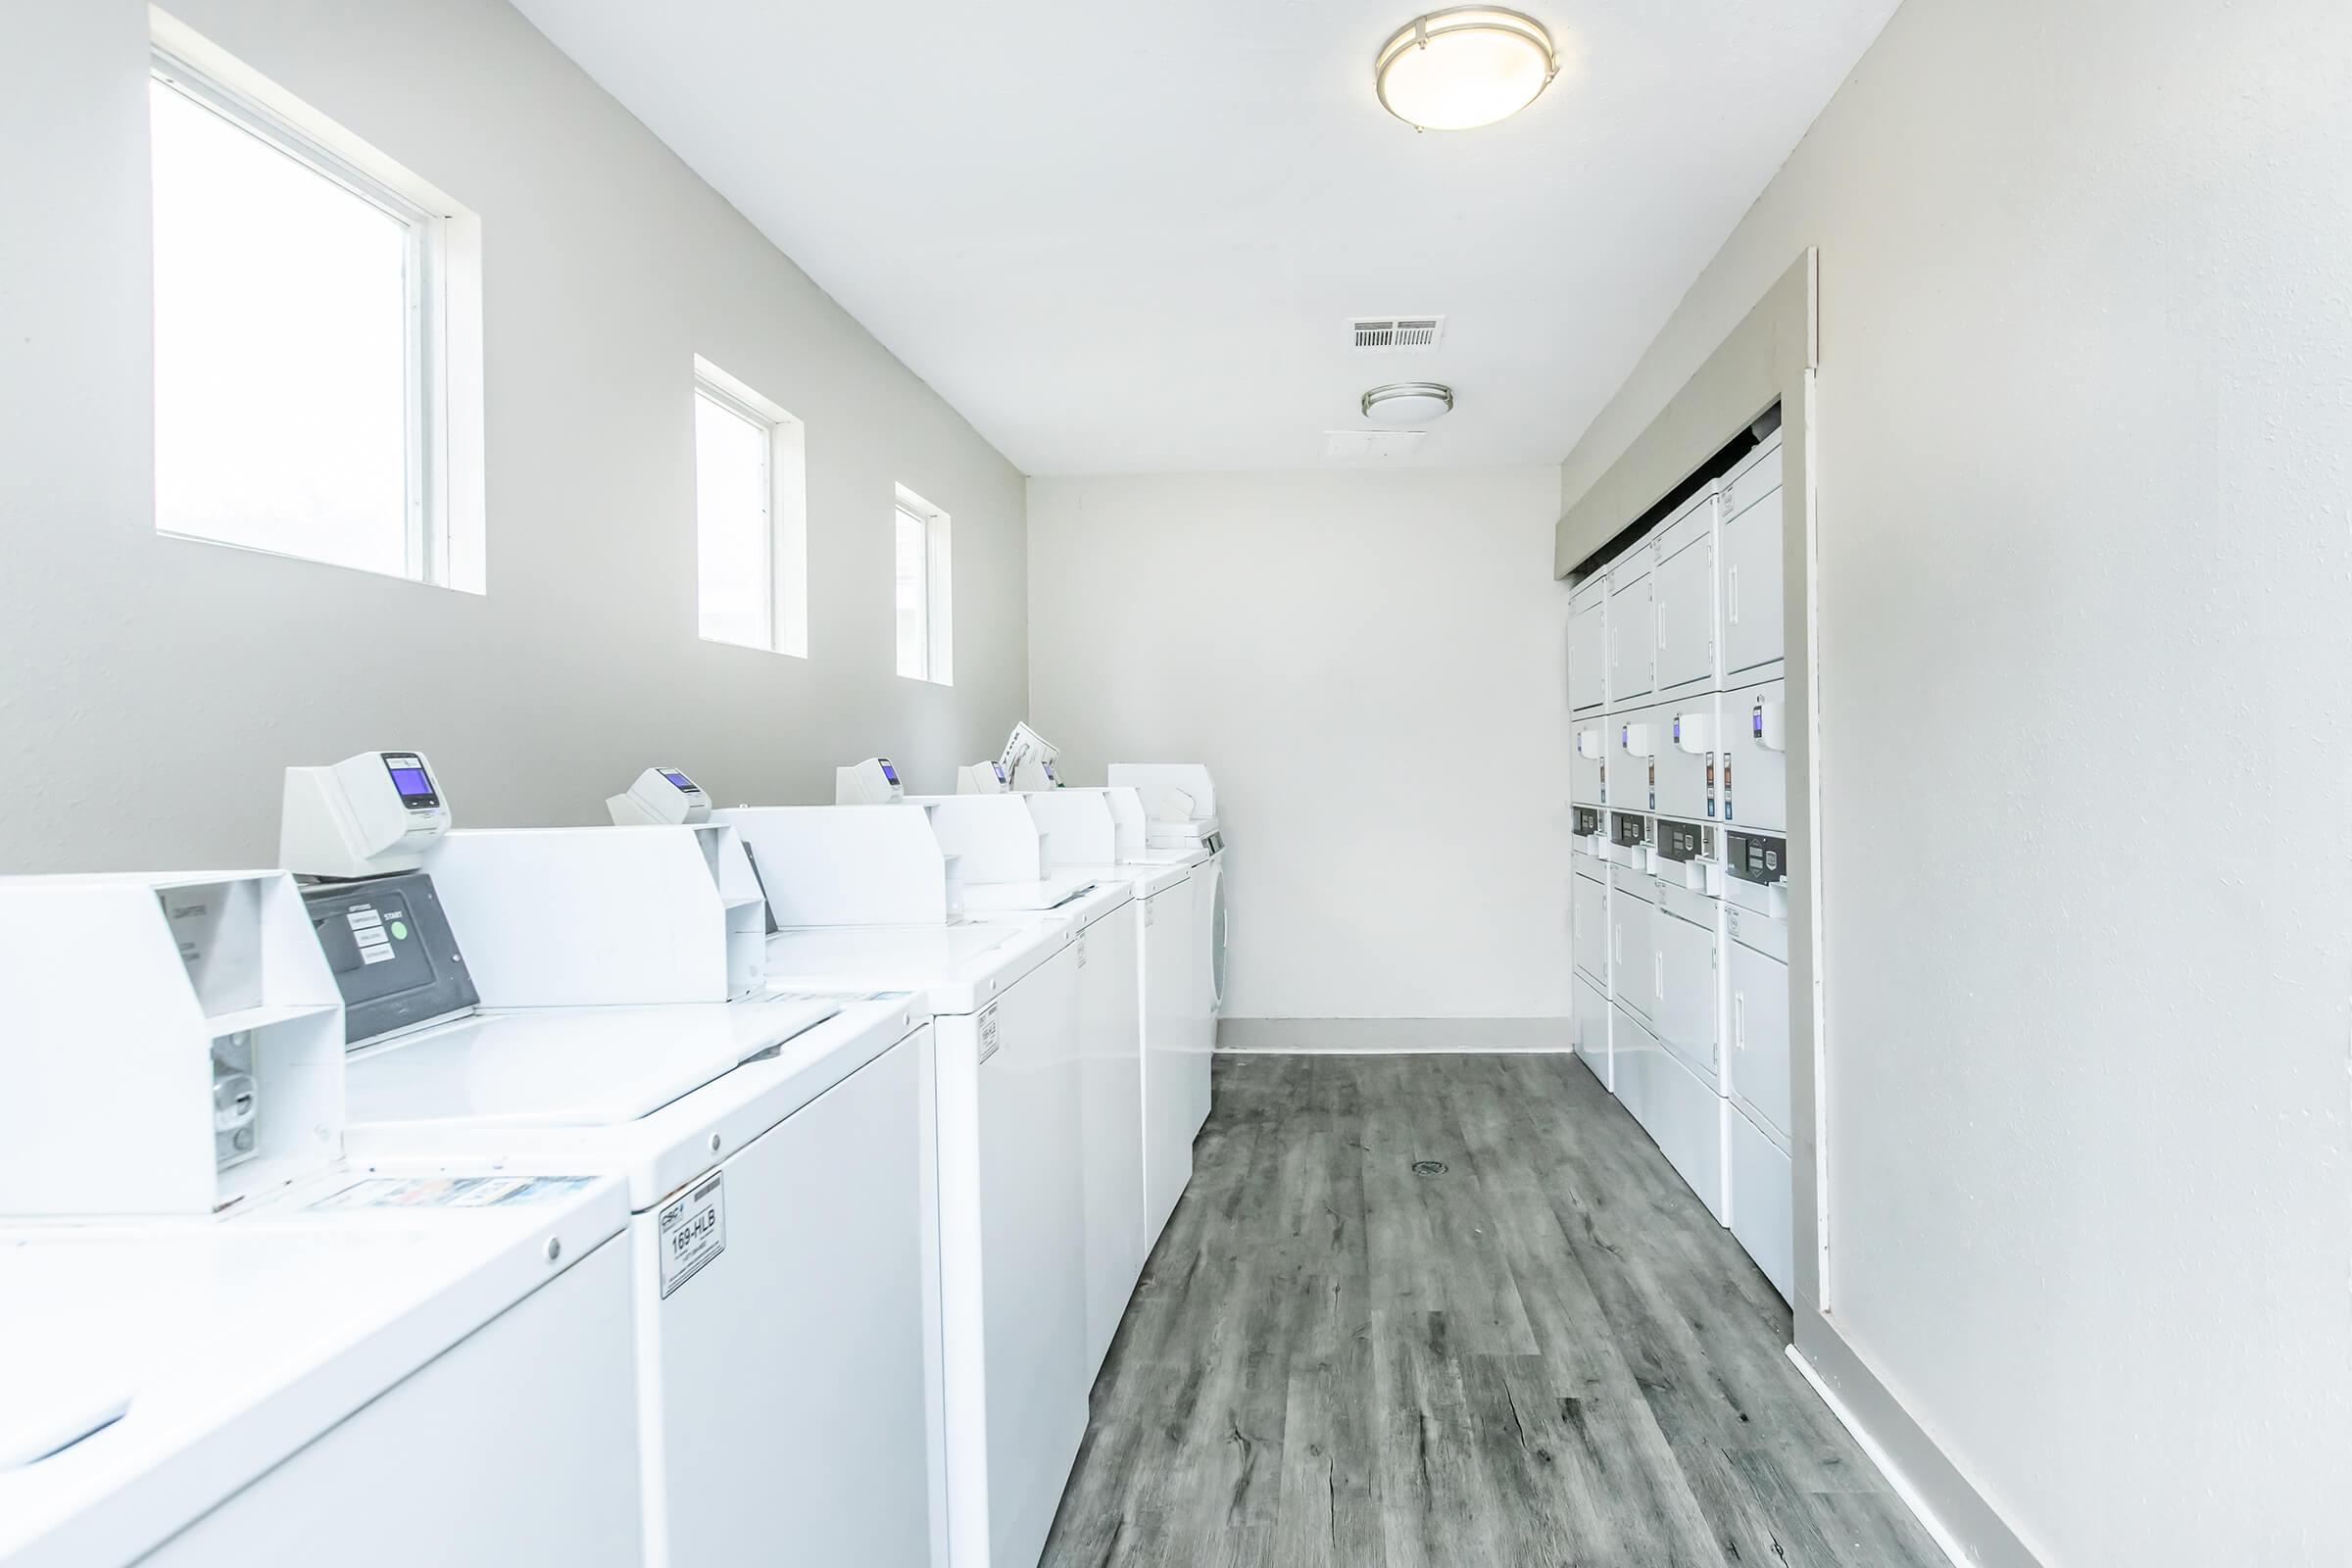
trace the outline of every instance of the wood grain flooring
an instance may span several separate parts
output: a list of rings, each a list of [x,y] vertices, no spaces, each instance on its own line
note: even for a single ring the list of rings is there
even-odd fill
[[[1216,1109],[1196,1146],[1196,1177],[1152,1257],[1094,1393],[1091,1425],[1043,1560],[1053,1568],[1144,1565],[1253,1568],[1642,1568],[1722,1563],[1776,1568],[1910,1568],[1945,1560],[1785,1357],[1791,1318],[1776,1294],[1619,1104],[1569,1055],[1219,1056]]]

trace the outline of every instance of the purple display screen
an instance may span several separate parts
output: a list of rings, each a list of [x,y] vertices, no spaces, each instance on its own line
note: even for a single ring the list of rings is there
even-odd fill
[[[669,769],[660,769],[662,776],[681,791],[697,791],[698,787],[685,775],[681,772]]]
[[[391,766],[388,771],[397,791],[404,797],[431,796],[435,793],[432,783],[424,769],[417,767]]]
[[[882,773],[888,783],[895,786],[901,782],[892,764],[886,760],[881,763]]]

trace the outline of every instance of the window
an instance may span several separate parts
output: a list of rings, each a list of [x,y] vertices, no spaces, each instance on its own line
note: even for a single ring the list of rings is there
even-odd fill
[[[154,226],[156,524],[160,532],[481,591],[478,252],[470,216],[202,40],[159,17],[150,86]]]
[[[952,599],[949,516],[903,486],[898,488],[895,527],[895,595],[897,672],[902,676],[952,685]]]
[[[806,657],[807,619],[804,433],[800,420],[701,357],[696,358],[695,417],[699,633],[707,640]]]

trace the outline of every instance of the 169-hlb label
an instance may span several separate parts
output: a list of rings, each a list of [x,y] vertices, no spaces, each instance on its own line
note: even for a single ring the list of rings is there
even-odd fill
[[[662,1297],[666,1298],[725,1250],[723,1172],[714,1172],[665,1207],[659,1213],[658,1226]]]

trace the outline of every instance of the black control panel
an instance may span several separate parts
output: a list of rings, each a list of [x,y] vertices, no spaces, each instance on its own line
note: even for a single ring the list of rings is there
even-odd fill
[[[1715,829],[1697,824],[1680,822],[1661,818],[1658,823],[1658,848],[1662,858],[1682,862],[1713,858]]]
[[[1752,883],[1769,884],[1785,880],[1788,867],[1787,841],[1783,838],[1732,832],[1728,836],[1728,867],[1732,874]]]
[[[305,902],[317,938],[346,1004],[346,1043],[357,1044],[472,1007],[479,1000],[429,876],[420,871],[305,888]]]
[[[1574,832],[1577,837],[1597,837],[1603,832],[1600,808],[1578,806],[1574,808],[1575,824]]]
[[[1642,847],[1648,843],[1647,819],[1639,813],[1612,813],[1612,842],[1623,847]]]

